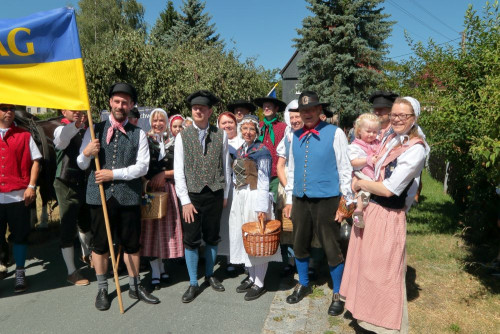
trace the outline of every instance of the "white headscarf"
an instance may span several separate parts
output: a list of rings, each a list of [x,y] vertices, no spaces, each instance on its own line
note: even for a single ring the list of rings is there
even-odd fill
[[[294,98],[287,106],[284,113],[284,119],[287,126],[285,130],[285,138],[286,136],[290,142],[291,140],[291,134],[294,132],[291,125],[290,116],[290,110],[298,111],[298,100]]]
[[[165,157],[166,153],[166,148],[164,138],[168,138],[169,121],[168,116],[166,111],[161,108],[156,108],[151,112],[150,116],[149,121],[151,128],[152,126],[153,116],[157,113],[159,113],[163,115],[165,119],[166,123],[166,131],[163,133],[158,134],[154,134],[159,144],[160,148],[160,154],[158,160],[162,160]]]

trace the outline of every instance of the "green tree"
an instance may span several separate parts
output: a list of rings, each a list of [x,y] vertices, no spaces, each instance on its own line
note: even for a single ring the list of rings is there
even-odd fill
[[[303,27],[297,30],[300,37],[295,39],[297,49],[304,55],[299,63],[300,79],[303,88],[316,91],[322,99],[331,103],[333,110],[339,112],[341,116],[358,113],[369,109],[367,100],[370,93],[378,87],[383,77],[381,71],[383,63],[383,57],[387,52],[388,45],[384,42],[391,32],[393,22],[386,20],[390,15],[382,13],[383,9],[380,5],[384,0],[361,0],[357,1],[345,0],[306,0],[310,4],[306,7],[314,14],[303,19]]]
[[[459,204],[463,214],[463,220],[473,241],[480,241],[496,235],[498,200],[495,189],[500,183],[500,64],[499,60],[500,48],[500,20],[498,0],[492,4],[486,3],[483,14],[479,14],[470,6],[465,15],[464,30],[464,43],[459,47],[435,44],[432,40],[426,45],[420,43],[412,44],[415,56],[392,67],[388,75],[387,86],[398,87],[402,94],[414,96],[422,102],[423,110],[419,122],[427,136],[432,149],[431,156],[438,157],[440,170],[444,168],[444,161],[449,161],[450,165],[448,187],[448,191]]]
[[[151,31],[150,36],[151,39],[154,44],[167,46],[166,38],[168,35],[168,33],[174,25],[179,16],[179,15],[175,9],[172,1],[170,0],[167,3],[167,7],[160,13],[159,17],[156,21],[154,26]]]
[[[114,37],[119,31],[128,30],[126,31],[134,30],[145,34],[146,28],[144,17],[144,9],[142,5],[135,0],[80,0],[78,3],[77,20],[81,46],[83,54],[93,47],[99,47],[111,37]]]
[[[166,44],[172,46],[172,45],[185,43],[190,40],[197,39],[204,40],[207,44],[216,46],[221,45],[225,45],[219,34],[216,33],[215,24],[216,23],[210,24],[211,16],[207,13],[203,13],[206,3],[198,0],[183,0],[182,14],[179,15],[175,21],[175,23],[168,32],[166,39]]]

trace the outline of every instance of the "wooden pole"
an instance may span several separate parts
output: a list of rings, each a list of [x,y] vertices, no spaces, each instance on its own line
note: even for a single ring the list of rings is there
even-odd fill
[[[112,238],[110,227],[105,195],[103,185],[104,184],[100,183],[99,188],[102,206],[106,229],[109,248],[114,276],[120,312],[122,315],[124,312],[120,285],[119,283],[117,267],[114,251],[113,243]],[[93,126],[92,116],[90,110],[87,110],[87,114],[89,123],[89,128],[92,142],[95,138],[95,134]],[[94,159],[96,167],[96,171],[100,171],[100,164],[98,156],[95,156]]]

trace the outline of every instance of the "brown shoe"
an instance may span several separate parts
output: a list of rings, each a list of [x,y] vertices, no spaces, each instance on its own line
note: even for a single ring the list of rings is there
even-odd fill
[[[78,270],[75,270],[72,274],[67,277],[67,282],[77,286],[85,286],[90,284],[88,279],[82,277]]]

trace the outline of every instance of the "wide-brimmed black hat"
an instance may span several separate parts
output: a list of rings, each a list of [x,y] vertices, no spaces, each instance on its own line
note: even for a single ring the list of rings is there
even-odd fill
[[[232,101],[229,105],[228,103],[227,108],[230,112],[234,113],[234,110],[237,108],[244,108],[248,110],[249,110],[250,113],[254,112],[256,110],[256,106],[250,101],[242,100],[234,100],[236,101]]]
[[[265,102],[269,102],[274,104],[274,105],[279,107],[278,113],[279,112],[283,112],[286,108],[286,103],[276,98],[272,97],[260,97],[262,98],[257,98],[253,99],[253,103],[262,108],[262,107]]]
[[[219,98],[209,91],[205,90],[200,90],[191,94],[186,98],[186,102],[191,106],[196,105],[202,105],[207,106],[211,108],[212,106],[220,101]]]
[[[392,106],[395,100],[398,96],[398,94],[388,91],[374,91],[369,98],[369,102],[372,103],[372,108],[392,108]]]
[[[317,93],[312,91],[303,91],[300,95],[298,99],[298,107],[299,111],[303,109],[304,109],[320,105],[325,109],[330,104],[325,102],[320,102]]]
[[[111,98],[114,94],[119,93],[124,93],[129,95],[132,99],[135,104],[137,101],[137,92],[134,86],[128,83],[120,82],[119,82],[110,86],[108,93],[109,98]]]

